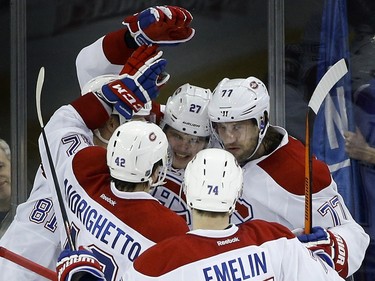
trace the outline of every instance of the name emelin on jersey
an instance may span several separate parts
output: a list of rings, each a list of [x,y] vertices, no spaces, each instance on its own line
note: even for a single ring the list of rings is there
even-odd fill
[[[113,249],[119,252],[131,261],[138,257],[141,252],[143,252],[141,243],[137,241],[121,227],[116,225],[116,222],[104,216],[101,211],[99,211],[93,207],[84,199],[82,197],[69,182],[66,178],[64,181],[65,192],[68,206],[71,211],[81,222],[85,228],[90,234],[101,242],[107,245]]]
[[[259,276],[265,275],[269,275],[269,271],[267,267],[265,252],[262,251],[261,253],[254,253],[250,254],[245,257],[240,257],[228,260],[202,269],[204,278],[205,281],[217,280],[218,281],[228,281],[245,280]],[[258,278],[255,279],[258,280]]]

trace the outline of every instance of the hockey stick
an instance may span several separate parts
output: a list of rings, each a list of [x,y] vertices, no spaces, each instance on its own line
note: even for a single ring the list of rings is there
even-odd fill
[[[44,125],[41,110],[41,96],[42,88],[44,81],[45,72],[44,67],[41,67],[38,75],[36,87],[36,106],[38,118],[40,125],[43,139],[46,149],[49,164],[52,176],[54,183],[56,193],[62,216],[67,237],[69,246],[72,251],[76,250],[75,246],[72,239],[70,232],[70,225],[67,214],[64,204],[62,196],[55,169],[47,139],[44,128]]]
[[[305,156],[305,233],[307,234],[311,233],[312,223],[312,199],[313,187],[312,146],[311,142],[313,133],[314,121],[317,113],[326,96],[333,87],[348,71],[346,64],[344,59],[341,59],[332,66],[324,75],[319,82],[314,91],[308,104],[308,110],[306,115]]]
[[[3,247],[0,247],[0,257],[2,257],[17,264],[46,278],[50,280],[57,280],[57,276],[55,272],[32,261],[9,250]]]

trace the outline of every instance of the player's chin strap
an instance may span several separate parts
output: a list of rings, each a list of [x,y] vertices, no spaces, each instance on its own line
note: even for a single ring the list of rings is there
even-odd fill
[[[149,178],[149,181],[150,187],[156,187],[162,185],[163,185],[167,182],[164,181],[166,176],[167,170],[167,166],[163,166],[161,170],[159,172],[157,181],[154,183],[152,183],[152,177]]]
[[[104,139],[101,135],[99,130],[97,129],[96,128],[93,132],[96,137],[102,142],[106,144],[110,143],[109,142],[109,140]]]
[[[262,142],[262,138],[261,140],[259,137],[257,145],[249,157],[246,158],[243,162],[244,163],[240,163],[241,166],[245,165],[254,155],[256,153]]]
[[[269,127],[269,121],[264,121],[266,122],[261,122],[260,128],[257,145],[254,150],[250,156],[246,158],[245,163],[251,159],[251,157],[253,157],[258,150],[260,146],[261,145],[264,138]]]

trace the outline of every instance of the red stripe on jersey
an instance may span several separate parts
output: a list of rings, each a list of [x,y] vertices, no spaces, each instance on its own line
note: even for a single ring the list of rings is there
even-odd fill
[[[260,246],[266,242],[282,238],[292,239],[296,237],[285,227],[277,223],[272,223],[261,220],[252,220],[239,225],[238,230],[235,234],[230,236],[217,238],[201,236],[189,234],[171,238],[151,247],[135,260],[134,267],[137,271],[148,276],[158,277],[175,269],[188,264],[233,250],[249,246]],[[235,242],[222,245],[217,242],[230,240]],[[167,256],[168,254],[168,258],[159,258]]]
[[[73,162],[73,170],[77,180],[89,196],[98,203],[127,225],[142,234],[142,235],[155,243],[175,235],[185,234],[189,229],[185,221],[179,216],[172,211],[160,204],[157,200],[151,199],[126,199],[115,196],[110,189],[110,177],[109,170],[106,163],[106,149],[96,146],[92,146],[80,150],[75,156]],[[111,205],[111,200],[116,203]]]
[[[305,187],[304,188],[305,178],[305,173],[304,169],[305,161],[304,157],[305,153],[304,145],[299,141],[289,136],[289,142],[284,146],[265,159],[258,163],[258,166],[264,170],[282,187],[289,192],[298,195],[304,195]],[[331,183],[331,176],[328,168],[326,164],[314,158],[313,161],[313,193],[317,193],[326,187]]]
[[[108,114],[101,103],[96,96],[92,92],[82,96],[72,102],[71,104],[80,115],[89,129],[93,130],[102,127],[109,118]],[[95,112],[95,114],[92,113]]]
[[[76,153],[73,160],[72,164],[74,173],[77,180],[86,192],[93,198],[97,201],[97,199],[104,190],[106,190],[110,183],[110,176],[108,167],[106,163],[106,149],[102,147],[98,146],[90,146],[83,149]]]
[[[113,64],[120,65],[124,65],[135,49],[128,47],[125,42],[125,33],[128,29],[124,28],[117,31],[111,32],[106,35],[103,40],[103,44],[102,48],[105,55],[109,62]]]

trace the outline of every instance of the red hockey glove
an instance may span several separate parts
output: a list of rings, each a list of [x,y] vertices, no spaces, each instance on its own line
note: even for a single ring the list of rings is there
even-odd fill
[[[120,75],[125,74],[133,75],[145,64],[147,64],[147,61],[151,59],[152,57],[156,55],[156,52],[157,46],[147,47],[141,47],[145,50],[141,51],[137,50],[127,61],[120,73]],[[166,83],[169,80],[170,76],[167,72],[164,71],[158,75],[157,82],[157,86],[160,87]]]
[[[61,252],[60,256],[59,256],[56,268],[58,281],[69,281],[74,280],[79,276],[85,279],[80,279],[78,280],[95,281],[106,281],[100,265],[93,253],[80,247],[78,251],[65,250]]]
[[[338,272],[341,277],[346,278],[348,273],[348,251],[347,246],[345,242],[341,236],[332,232],[321,227],[312,227],[312,234],[303,234],[297,235],[297,238],[308,248],[324,260],[332,267]]]
[[[183,42],[189,41],[195,35],[195,30],[189,26],[193,18],[189,11],[183,8],[175,6],[156,6],[144,10],[141,12],[125,18],[123,24],[127,26],[130,33],[139,46],[156,44],[161,45],[176,45]]]
[[[126,63],[119,79],[102,86],[101,92],[96,93],[99,97],[109,104],[112,104],[117,111],[127,119],[131,119],[133,112],[137,112],[142,109],[145,103],[156,98],[159,93],[159,87],[168,81],[169,75],[165,75],[166,60],[162,58],[162,51],[157,52],[156,46],[146,47],[148,46],[140,46],[133,54]]]

